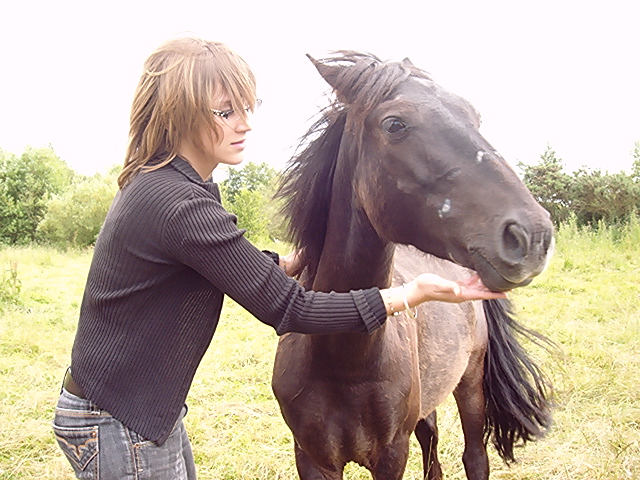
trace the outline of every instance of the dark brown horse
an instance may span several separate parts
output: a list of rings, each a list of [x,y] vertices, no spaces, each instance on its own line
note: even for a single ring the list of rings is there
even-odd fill
[[[506,290],[527,284],[544,269],[552,246],[552,226],[547,213],[537,204],[517,176],[479,133],[479,115],[467,101],[443,89],[407,60],[400,63],[384,63],[372,55],[344,51],[334,57],[313,63],[338,97],[307,135],[304,149],[291,162],[281,190],[296,247],[303,248],[306,266],[300,281],[317,291],[346,291],[374,286],[382,288],[408,281],[419,273],[432,272],[453,280],[469,276],[468,268],[477,271],[486,285],[494,290]],[[465,439],[464,463],[468,479],[488,479],[489,469],[485,443],[491,440],[505,461],[514,461],[514,445],[538,438],[550,424],[549,392],[544,377],[517,341],[515,333],[528,333],[514,319],[505,300],[459,304],[429,302],[420,307],[418,321],[400,314],[372,334],[314,335],[287,334],[280,339],[274,367],[273,388],[285,420],[294,434],[297,469],[302,479],[341,479],[345,464],[352,461],[368,468],[376,480],[402,479],[408,455],[410,433],[415,432],[423,451],[425,478],[438,479],[442,477],[437,455],[436,407],[452,392],[456,398]]]

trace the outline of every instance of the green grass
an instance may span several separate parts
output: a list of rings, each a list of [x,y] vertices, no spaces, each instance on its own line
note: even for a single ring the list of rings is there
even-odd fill
[[[507,468],[491,449],[492,478],[519,480],[640,479],[640,263],[640,227],[636,222],[625,228],[602,228],[580,231],[573,225],[563,226],[557,233],[557,252],[547,271],[533,285],[512,294],[522,322],[553,339],[562,351],[549,353],[532,346],[530,350],[555,383],[557,406],[553,429],[543,440],[518,451],[519,463]],[[69,359],[83,287],[91,255],[90,251],[61,253],[46,248],[0,249],[0,271],[16,271],[21,286],[18,296],[0,306],[0,479],[72,479],[71,471],[53,439],[50,424],[62,377]],[[196,376],[188,401],[190,409],[185,421],[192,440],[200,479],[296,479],[291,436],[281,417],[269,385],[277,338],[271,329],[259,323],[233,302],[227,301],[217,332]],[[463,443],[454,403],[450,400],[439,410],[440,456],[447,479],[465,479],[461,458]],[[421,479],[418,446],[414,440],[406,479]],[[350,464],[346,479],[370,479],[363,469]]]

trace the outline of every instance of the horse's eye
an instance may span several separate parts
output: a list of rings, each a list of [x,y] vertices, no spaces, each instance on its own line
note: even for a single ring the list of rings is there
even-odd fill
[[[385,131],[390,134],[396,134],[401,131],[405,130],[407,128],[406,124],[399,119],[395,117],[389,117],[383,121],[382,125]]]

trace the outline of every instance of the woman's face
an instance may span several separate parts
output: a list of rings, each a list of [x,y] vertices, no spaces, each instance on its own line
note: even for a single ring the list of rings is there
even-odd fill
[[[241,163],[244,157],[245,144],[247,137],[247,133],[252,129],[248,121],[244,121],[241,116],[233,110],[228,96],[222,96],[219,100],[215,101],[212,107],[212,112],[216,117],[215,119],[220,129],[221,134],[217,142],[215,136],[208,131],[203,132],[203,144],[208,157],[211,162],[215,162],[214,169],[218,164],[235,165]]]
[[[245,143],[247,139],[247,133],[252,129],[248,121],[242,120],[242,116],[233,111],[229,96],[221,96],[212,103],[211,112],[215,121],[218,137],[208,124],[202,126],[199,132],[199,142],[192,138],[183,138],[177,153],[191,165],[203,179],[209,178],[212,172],[219,164],[236,165],[242,162],[244,158]]]

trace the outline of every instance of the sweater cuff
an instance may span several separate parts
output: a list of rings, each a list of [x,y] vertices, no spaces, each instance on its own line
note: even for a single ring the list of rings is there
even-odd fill
[[[365,290],[357,291],[352,291],[356,306],[362,318],[368,333],[372,332],[383,325],[387,318],[386,309],[382,297],[378,288],[373,288]]]
[[[278,253],[266,250],[262,250],[263,253],[272,259],[275,263],[275,264],[279,266],[280,258],[279,254]]]

